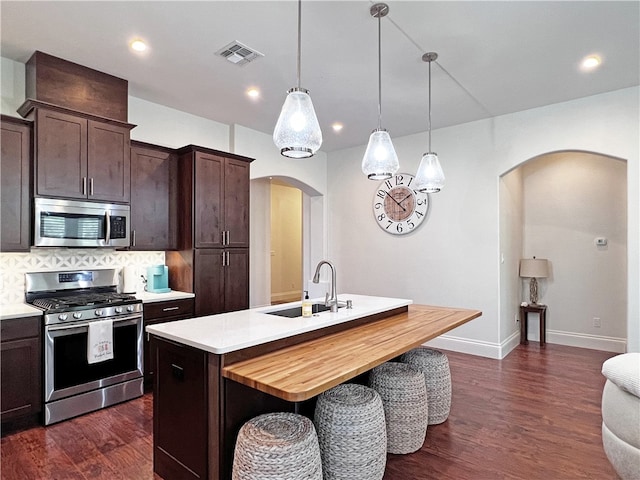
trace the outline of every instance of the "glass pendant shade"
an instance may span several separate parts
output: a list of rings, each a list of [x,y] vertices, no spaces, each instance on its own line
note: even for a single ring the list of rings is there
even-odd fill
[[[289,90],[274,130],[273,137],[275,145],[279,148],[282,155],[292,158],[307,158],[313,156],[322,144],[322,134],[311,99],[307,90],[299,88],[293,88]]]
[[[436,153],[430,152],[424,154],[419,165],[414,182],[414,188],[420,192],[429,193],[437,193],[444,187],[445,181],[445,177]]]
[[[371,135],[362,162],[362,171],[370,180],[384,180],[392,177],[399,170],[399,162],[389,134],[385,129],[375,129]]]

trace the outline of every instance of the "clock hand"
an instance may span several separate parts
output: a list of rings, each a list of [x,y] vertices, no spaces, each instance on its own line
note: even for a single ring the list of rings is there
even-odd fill
[[[408,195],[400,201],[400,205],[402,203],[407,199],[409,198],[414,194],[410,194]]]
[[[385,190],[386,195],[390,198],[404,211],[406,211],[406,209],[391,195],[387,192]]]

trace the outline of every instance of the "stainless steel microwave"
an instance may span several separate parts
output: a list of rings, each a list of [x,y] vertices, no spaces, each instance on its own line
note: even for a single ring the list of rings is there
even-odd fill
[[[34,205],[34,247],[105,247],[120,248],[129,246],[130,214],[130,209],[128,205],[98,203],[81,201],[44,198],[35,198]]]

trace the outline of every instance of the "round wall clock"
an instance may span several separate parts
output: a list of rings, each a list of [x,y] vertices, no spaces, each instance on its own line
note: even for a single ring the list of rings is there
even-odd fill
[[[400,235],[411,233],[423,222],[427,214],[429,203],[428,193],[423,193],[413,190],[411,186],[415,176],[403,173],[396,175],[389,179],[381,182],[373,198],[373,212],[378,225],[385,231],[391,234]]]

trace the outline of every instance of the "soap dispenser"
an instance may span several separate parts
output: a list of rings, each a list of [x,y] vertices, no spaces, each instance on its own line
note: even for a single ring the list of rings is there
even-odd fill
[[[304,298],[302,302],[302,316],[305,317],[311,317],[312,315],[312,303],[309,298],[308,291],[304,291]]]

